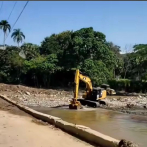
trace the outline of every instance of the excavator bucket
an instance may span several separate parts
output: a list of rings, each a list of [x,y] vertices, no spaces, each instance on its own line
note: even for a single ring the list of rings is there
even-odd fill
[[[74,99],[70,102],[69,107],[69,109],[77,109],[75,110],[79,109],[82,109],[82,106],[80,102],[75,99]]]
[[[69,109],[76,109],[77,110],[79,108],[77,107],[79,106],[75,105],[70,104],[69,107]]]

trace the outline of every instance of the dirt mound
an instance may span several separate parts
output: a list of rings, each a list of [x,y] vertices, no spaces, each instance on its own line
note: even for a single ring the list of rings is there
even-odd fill
[[[73,96],[73,91],[67,91],[60,89],[48,89],[34,88],[21,85],[10,85],[1,83],[0,86],[0,94],[4,94],[5,95],[9,98],[15,101],[20,103],[21,104],[28,106],[37,106],[48,107],[52,107],[61,106],[69,104],[69,98],[70,100]]]
[[[72,92],[70,92],[59,89],[58,90],[48,89],[34,88],[21,85],[13,85],[0,83],[0,92],[17,92],[26,93],[26,91],[29,95],[29,93],[34,94],[46,94],[50,95],[55,94],[60,94],[58,93],[63,94],[61,93],[67,94]]]

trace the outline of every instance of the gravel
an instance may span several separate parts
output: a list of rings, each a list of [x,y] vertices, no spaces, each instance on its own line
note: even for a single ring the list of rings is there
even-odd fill
[[[34,88],[18,85],[12,85],[4,84],[0,84],[0,93],[3,94],[4,94],[11,99],[12,99],[20,103],[21,104],[28,106],[32,106],[49,107],[55,107],[69,105],[69,99],[70,101],[73,97],[73,92],[71,91],[65,91],[60,89],[56,90],[50,89],[42,89]],[[108,96],[105,100],[107,105],[102,107],[102,108],[109,109],[126,113],[130,113],[143,115],[147,115],[147,96],[145,95],[140,95],[138,96]],[[82,92],[79,92],[79,96],[81,97]]]
[[[108,107],[113,108],[113,107],[118,108],[136,108],[140,109],[145,107],[146,105],[147,107],[147,96],[134,96],[136,97],[128,96],[121,96],[123,97],[111,98],[106,98],[106,100],[105,100],[108,106]]]

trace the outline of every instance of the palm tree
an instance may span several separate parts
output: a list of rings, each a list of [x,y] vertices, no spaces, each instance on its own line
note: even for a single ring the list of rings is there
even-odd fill
[[[26,56],[27,61],[28,60],[32,60],[31,59],[38,56],[39,54],[39,46],[35,44],[29,43],[24,43],[21,47],[21,48]]]
[[[23,31],[22,33],[20,29],[14,29],[14,31],[11,36],[12,39],[13,37],[14,42],[17,42],[19,48],[19,43],[23,41],[24,38],[25,40],[25,34],[24,36]]]
[[[5,48],[5,42],[7,30],[10,32],[11,31],[11,27],[7,20],[2,20],[0,23],[0,29],[2,29],[4,33],[4,42],[3,43]]]

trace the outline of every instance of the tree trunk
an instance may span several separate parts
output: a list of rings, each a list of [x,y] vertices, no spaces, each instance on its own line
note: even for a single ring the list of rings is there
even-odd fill
[[[127,70],[126,68],[124,75],[124,80],[126,78]]]
[[[18,49],[19,47],[19,41],[18,43]]]
[[[115,67],[114,69],[114,78],[116,78]]]
[[[5,37],[6,33],[4,31],[4,39],[3,44],[5,50]]]

